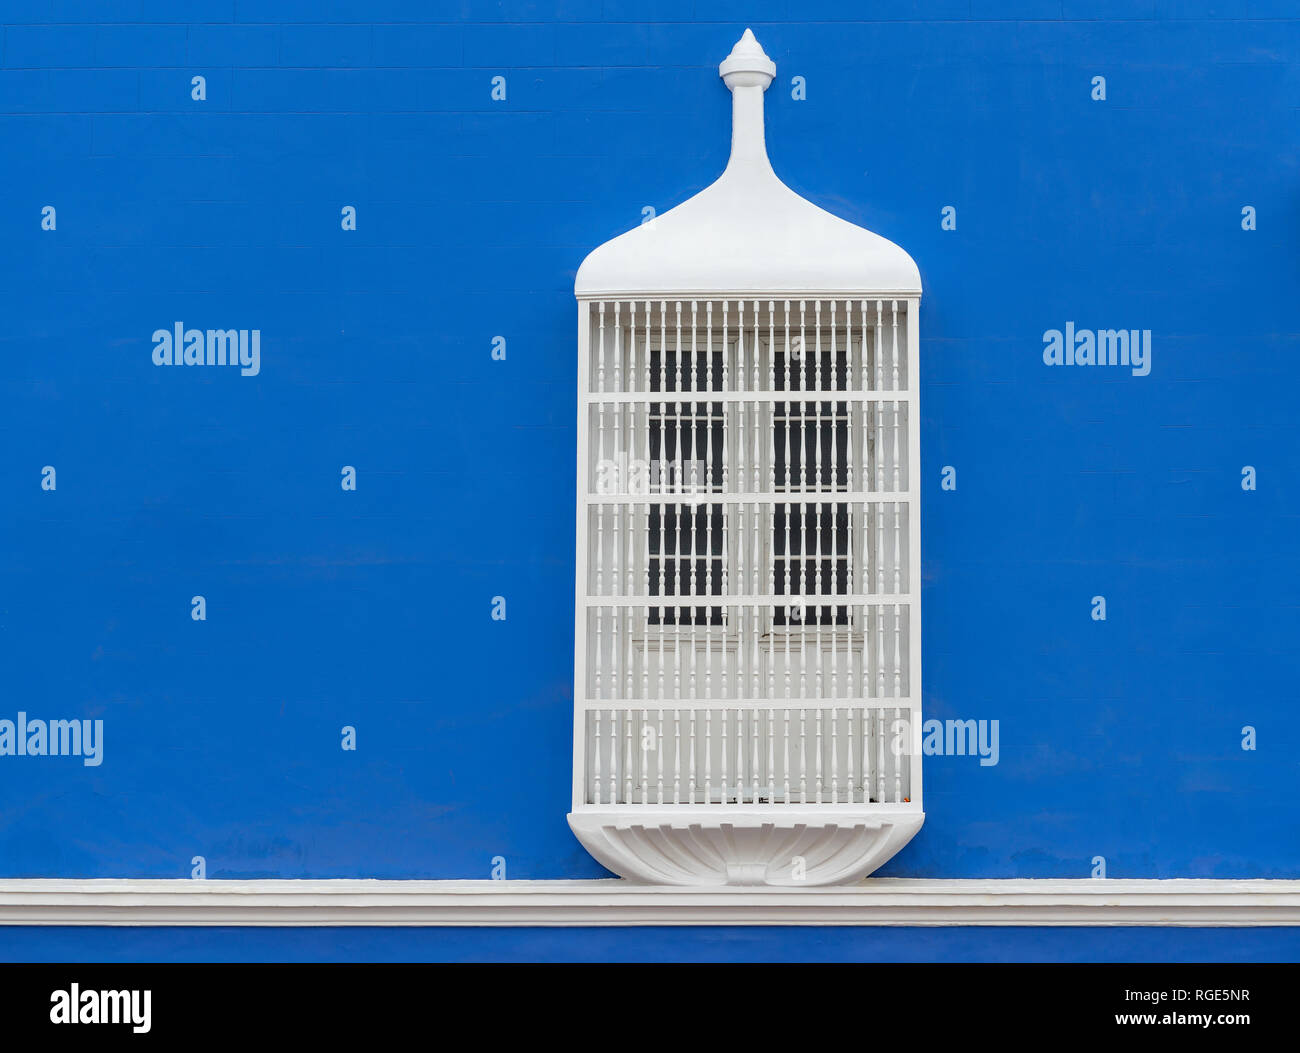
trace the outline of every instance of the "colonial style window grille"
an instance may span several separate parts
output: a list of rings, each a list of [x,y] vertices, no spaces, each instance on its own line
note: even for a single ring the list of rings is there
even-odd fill
[[[733,96],[733,156],[720,180],[684,204],[592,252],[579,271],[579,493],[573,830],[602,864],[633,879],[674,883],[815,884],[856,880],[889,859],[921,826],[918,500],[913,476],[918,460],[916,376],[920,282],[914,262],[897,246],[802,200],[777,179],[766,156],[761,107],[775,68],[748,30],[719,69]]]

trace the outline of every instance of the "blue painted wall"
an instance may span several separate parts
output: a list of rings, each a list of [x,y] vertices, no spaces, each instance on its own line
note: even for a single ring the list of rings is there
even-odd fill
[[[807,2],[305,3],[42,2],[1,4],[0,489],[0,655],[6,676],[0,719],[103,719],[103,759],[0,756],[0,875],[185,877],[200,854],[210,877],[486,877],[494,855],[519,879],[602,875],[569,833],[575,393],[573,275],[587,250],[710,183],[727,160],[730,100],[715,67],[747,23],[779,65],[766,107],[774,167],[801,194],[904,245],[922,271],[924,702],[928,717],[999,721],[999,764],[959,755],[926,758],[926,827],[884,874],[945,877],[1087,876],[1100,855],[1111,877],[1300,877],[1300,743],[1295,654],[1300,615],[1295,228],[1300,220],[1300,19],[1285,0],[901,0],[863,5]],[[154,366],[152,332],[175,325],[261,330],[261,372]],[[1044,365],[1044,332],[1066,326],[1152,330],[1151,371]],[[502,936],[461,934],[439,945],[388,936],[390,953],[489,955]],[[1001,937],[982,930],[952,939],[978,949]],[[755,938],[714,935],[724,955]],[[494,595],[508,598],[506,622],[489,618]],[[356,492],[340,489],[342,466],[357,468]],[[343,726],[356,727],[357,750],[340,749]],[[940,489],[942,467],[956,468],[957,490]]]

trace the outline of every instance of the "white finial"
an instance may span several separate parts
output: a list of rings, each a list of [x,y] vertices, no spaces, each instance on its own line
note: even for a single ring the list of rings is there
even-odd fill
[[[764,93],[775,76],[775,64],[764,52],[748,27],[728,57],[719,65],[719,73],[733,96],[732,150],[728,168],[738,165],[753,165],[770,172],[770,166],[766,155],[763,114]]]
[[[727,87],[734,91],[736,87],[759,87],[765,90],[775,76],[776,65],[764,52],[751,30],[747,28],[728,56],[719,66],[719,73]]]

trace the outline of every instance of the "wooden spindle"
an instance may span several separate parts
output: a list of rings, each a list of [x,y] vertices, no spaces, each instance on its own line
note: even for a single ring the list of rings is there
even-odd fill
[[[610,709],[610,745],[609,790],[610,804],[618,804],[618,763],[620,730],[619,725],[619,715],[617,710]]]
[[[807,804],[808,791],[807,727],[806,709],[800,709],[800,784],[801,804]]]
[[[704,712],[705,721],[704,742],[704,804],[712,804],[712,709],[706,708]],[[723,784],[725,788],[725,776],[724,776]]]
[[[661,707],[657,712],[657,732],[655,741],[657,758],[657,782],[656,803],[660,805],[664,804],[664,757],[666,750],[664,739],[664,711]]]
[[[601,805],[601,780],[602,776],[601,763],[601,757],[603,748],[602,733],[602,719],[601,712],[598,708],[594,713],[594,734],[593,777],[593,804]]]
[[[688,801],[692,804],[696,804],[696,777],[697,773],[696,752],[696,732],[697,710],[692,709],[688,711],[689,719],[689,758],[688,781]]]
[[[630,711],[625,713],[623,720],[624,740],[624,778],[625,782],[623,803],[633,803],[633,740],[634,734],[632,713]]]
[[[649,721],[649,713],[644,707],[641,712],[641,736],[642,740],[641,757],[641,794],[640,803],[649,804],[649,776],[650,770],[649,755],[651,748],[651,740],[646,734],[647,730],[652,730]],[[654,752],[658,753],[659,741],[657,737],[653,739]]]
[[[837,726],[838,720],[838,710],[835,706],[830,711],[830,729],[829,733],[830,755],[831,794],[830,799],[830,804],[838,804],[839,782],[839,771],[838,756],[839,738]]]
[[[775,792],[775,774],[774,753],[775,749],[773,719],[773,712],[769,707],[766,711],[767,739],[767,762],[768,784],[768,803],[775,803],[776,799]]]
[[[822,302],[820,299],[814,302],[814,331],[815,335],[814,348],[814,390],[821,392],[823,388],[824,379],[822,367],[821,325]]]
[[[822,766],[823,752],[823,710],[819,709],[815,710],[816,720],[815,728],[816,734],[815,760],[816,800],[817,805],[823,803],[823,770]]]
[[[682,769],[681,758],[682,754],[681,743],[681,718],[680,709],[674,709],[674,754],[673,769],[673,804],[681,804],[681,775]]]
[[[621,301],[614,301],[614,321],[613,390],[617,392],[622,391],[622,348],[620,315]]]
[[[782,744],[783,753],[782,758],[783,782],[783,801],[787,804],[791,804],[790,759],[790,711],[787,707],[784,711],[784,726]]]

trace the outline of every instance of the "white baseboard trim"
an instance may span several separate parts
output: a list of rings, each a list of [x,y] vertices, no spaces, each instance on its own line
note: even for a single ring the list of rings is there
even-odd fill
[[[856,886],[808,888],[700,888],[634,885],[621,880],[541,881],[265,880],[260,881],[0,879],[0,925],[173,926],[517,926],[521,927],[732,926],[1142,926],[1243,927],[1300,925],[1300,880],[870,879]]]

